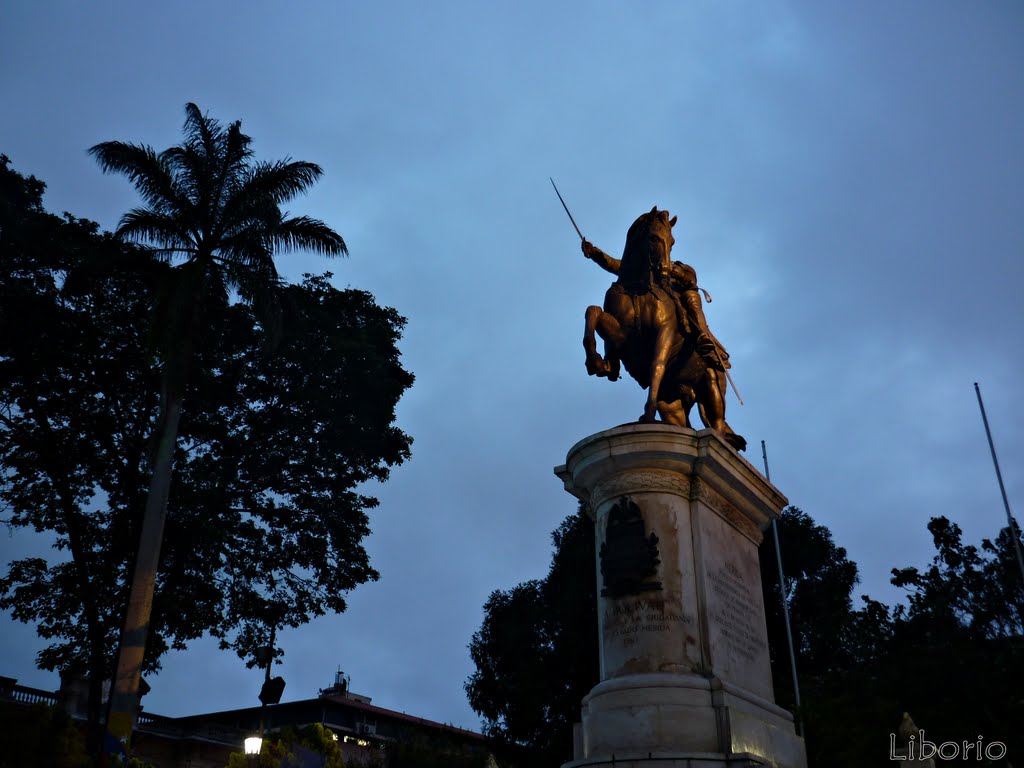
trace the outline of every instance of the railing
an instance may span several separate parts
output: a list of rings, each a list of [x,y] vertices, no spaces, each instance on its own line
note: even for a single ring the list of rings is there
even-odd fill
[[[35,704],[40,703],[48,705],[56,705],[58,702],[58,697],[56,693],[39,689],[32,688],[25,686],[15,685],[12,687],[0,691],[0,699],[11,701],[23,704]]]
[[[156,728],[166,727],[169,719],[165,716],[157,715],[143,712],[138,715],[137,724],[141,726],[148,726]]]
[[[250,733],[240,729],[215,723],[201,723],[187,726],[174,722],[174,718],[149,713],[141,712],[137,720],[137,726],[141,731],[173,738],[197,738],[201,740],[227,746],[237,746],[240,750],[244,739]],[[24,705],[44,704],[50,706],[58,706],[62,702],[59,693],[18,685],[10,678],[0,678],[0,701],[4,701]]]

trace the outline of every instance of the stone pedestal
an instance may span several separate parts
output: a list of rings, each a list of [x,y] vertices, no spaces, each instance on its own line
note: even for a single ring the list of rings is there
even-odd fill
[[[563,768],[606,765],[710,768],[769,765],[778,768],[806,768],[805,746],[794,730],[792,715],[774,704],[758,557],[763,532],[788,501],[716,433],[659,424],[628,424],[584,438],[569,451],[565,465],[554,469],[570,493],[588,503],[596,525],[601,682],[583,700],[581,753]]]

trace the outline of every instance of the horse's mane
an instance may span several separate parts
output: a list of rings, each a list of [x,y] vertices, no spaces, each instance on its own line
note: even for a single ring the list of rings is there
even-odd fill
[[[651,210],[640,215],[629,228],[627,232],[626,243],[627,250],[631,243],[637,235],[647,231],[654,226],[661,226],[669,230],[671,230],[675,223],[675,218],[670,219],[669,214],[667,210],[659,210],[655,205]]]
[[[651,264],[645,256],[647,249],[646,234],[654,229],[665,229],[672,240],[671,230],[676,220],[673,216],[671,220],[667,210],[660,210],[655,206],[650,211],[640,215],[629,228],[624,249],[618,282],[635,290],[644,284],[649,285],[652,278],[659,281],[657,265]]]

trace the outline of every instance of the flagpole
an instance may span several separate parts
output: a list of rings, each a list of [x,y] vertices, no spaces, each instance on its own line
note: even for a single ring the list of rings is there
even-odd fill
[[[1019,528],[1015,520],[1012,516],[993,441],[979,386],[976,381],[974,385],[993,462],[1006,514],[1009,532],[1014,544],[1017,562],[1021,573],[1022,587],[1024,587],[1024,558],[1021,551],[1018,532]]]
[[[801,703],[793,640],[788,603],[786,597],[788,591],[783,570],[779,537],[776,521],[773,517],[771,524],[779,578],[780,598],[783,610],[790,663],[794,690],[796,713],[796,729],[799,736],[803,736],[801,709]],[[765,440],[761,440],[761,445],[766,479],[770,482],[770,473],[767,458]]]

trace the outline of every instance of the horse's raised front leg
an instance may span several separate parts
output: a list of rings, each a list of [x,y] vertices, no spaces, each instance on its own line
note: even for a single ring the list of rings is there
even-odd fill
[[[586,354],[586,366],[588,374],[603,377],[608,377],[611,382],[618,379],[620,370],[619,353],[625,339],[621,326],[615,317],[607,313],[599,306],[592,305],[586,309],[583,344]],[[595,333],[605,341],[605,358],[598,353]]]

